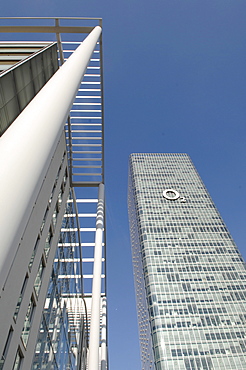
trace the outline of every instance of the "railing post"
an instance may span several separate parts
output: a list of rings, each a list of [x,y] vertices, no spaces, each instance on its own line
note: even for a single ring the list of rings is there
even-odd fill
[[[94,254],[94,263],[93,276],[92,295],[91,318],[90,330],[89,351],[88,366],[88,370],[98,370],[99,366],[99,352],[100,330],[101,287],[102,260],[102,247],[103,237],[104,215],[104,184],[100,183],[98,191],[98,201],[96,221],[95,249]]]
[[[105,296],[102,300],[102,320],[101,339],[101,370],[107,370],[107,300]]]

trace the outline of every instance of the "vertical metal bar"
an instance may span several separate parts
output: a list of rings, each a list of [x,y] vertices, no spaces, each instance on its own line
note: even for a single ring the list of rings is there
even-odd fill
[[[81,295],[83,298],[84,294],[83,278],[82,261],[82,247],[81,234],[79,218],[78,213],[78,209],[77,205],[75,192],[73,186],[71,189],[73,200],[74,209],[75,213],[76,222],[78,231],[77,231],[79,247],[79,256],[80,262],[79,260],[80,265],[80,269],[81,291]]]
[[[102,320],[101,339],[101,370],[107,370],[107,300],[105,296],[102,300]]]
[[[96,223],[95,247],[94,256],[93,282],[92,291],[91,321],[90,330],[88,370],[98,370],[99,366],[99,352],[100,330],[100,316],[101,294],[101,284],[102,262],[102,247],[103,237],[104,215],[104,184],[100,183],[98,191],[98,201]]]
[[[64,62],[64,57],[62,45],[60,33],[58,31],[56,34],[57,42],[60,58],[60,64],[62,65]],[[56,18],[55,21],[55,25],[58,29],[59,27],[59,19]]]
[[[99,42],[100,44],[100,66],[101,84],[101,107],[102,113],[101,111],[102,117],[102,181],[104,184],[104,170],[105,166],[104,159],[104,90],[103,71],[103,49],[102,34],[101,34]]]
[[[68,156],[69,174],[70,184],[71,186],[73,182],[72,173],[72,166],[73,160],[72,143],[72,139],[71,126],[71,122],[70,115],[69,115],[67,120],[68,134],[68,146],[67,144],[68,150]]]

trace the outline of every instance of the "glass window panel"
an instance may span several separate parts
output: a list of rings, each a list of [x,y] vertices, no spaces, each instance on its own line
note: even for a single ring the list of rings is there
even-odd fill
[[[31,297],[26,315],[22,332],[22,335],[21,335],[24,345],[26,346],[28,341],[30,329],[31,329],[32,318],[33,316],[35,305],[33,297]]]
[[[15,95],[14,97],[5,104],[5,110],[7,118],[9,123],[12,123],[17,116],[18,116],[20,112],[18,103],[17,98]]]
[[[37,296],[38,296],[42,281],[43,270],[44,270],[43,260],[41,260],[38,271],[35,281],[34,286]]]
[[[18,349],[15,360],[13,368],[13,370],[19,370],[21,369],[21,365],[23,357],[22,353],[21,353],[20,349]]]
[[[48,257],[48,256],[50,249],[52,241],[52,232],[51,227],[46,238],[45,245],[45,253],[47,259]]]
[[[31,269],[36,253],[37,249],[40,239],[40,237],[38,236],[34,247],[30,262],[29,263],[29,269]]]
[[[27,282],[28,278],[28,276],[25,276],[25,277],[22,287],[18,301],[16,307],[14,315],[15,320],[16,319],[18,315],[19,310],[23,297]]]
[[[5,344],[4,349],[2,356],[0,360],[0,370],[2,370],[4,365],[4,364],[7,354],[10,344],[10,343],[12,336],[13,332],[13,328],[11,327],[9,331],[7,339]]]

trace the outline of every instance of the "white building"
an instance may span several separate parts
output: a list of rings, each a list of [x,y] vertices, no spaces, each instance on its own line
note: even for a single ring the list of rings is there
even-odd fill
[[[107,369],[105,251],[104,220],[104,172],[102,55],[101,20],[81,18],[49,18],[27,19],[1,19],[0,28],[1,37],[0,50],[0,110],[1,117],[0,126],[0,205],[1,209],[0,268],[1,295],[0,300],[0,369]]]

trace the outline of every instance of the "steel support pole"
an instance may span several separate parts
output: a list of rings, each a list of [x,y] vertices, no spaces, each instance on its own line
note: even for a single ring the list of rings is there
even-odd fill
[[[102,320],[101,339],[101,370],[107,370],[107,300],[105,296],[102,300]]]
[[[89,354],[88,361],[88,370],[99,370],[99,352],[100,330],[100,317],[101,295],[101,284],[102,262],[102,248],[103,236],[104,214],[104,184],[100,183],[98,191],[98,201],[96,221],[95,249],[94,254],[93,282],[92,289],[91,321],[90,328]]]
[[[0,139],[0,211],[0,225],[1,229],[0,244],[0,288],[3,288],[14,257],[39,192],[60,137],[66,120],[89,61],[101,33],[101,28],[97,25],[71,56],[46,84],[6,131]]]

